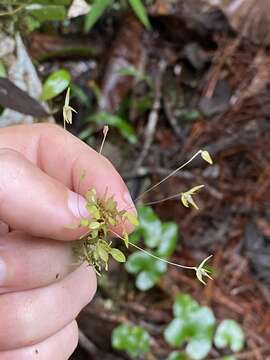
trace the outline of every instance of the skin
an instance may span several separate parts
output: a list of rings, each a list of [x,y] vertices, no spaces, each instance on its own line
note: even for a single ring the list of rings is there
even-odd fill
[[[71,230],[66,227],[71,224],[78,224],[80,216],[90,216],[85,208],[84,194],[90,188],[95,188],[98,195],[102,197],[107,187],[109,195],[114,195],[120,209],[126,209],[136,212],[128,191],[122,179],[109,161],[66,131],[55,125],[44,124],[14,126],[0,130],[0,360],[49,360],[53,359],[62,360],[68,359],[78,344],[78,331],[76,318],[81,309],[90,302],[96,290],[96,277],[93,269],[85,264],[77,265],[72,252],[72,243],[86,231],[82,229]],[[84,180],[80,181],[82,172],[87,172]],[[126,229],[129,233],[133,229],[127,223]]]

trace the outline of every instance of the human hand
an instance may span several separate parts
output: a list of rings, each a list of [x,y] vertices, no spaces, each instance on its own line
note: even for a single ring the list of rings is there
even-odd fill
[[[102,196],[108,186],[108,193],[114,195],[120,209],[134,207],[124,182],[109,161],[76,138],[58,126],[46,124],[16,126],[0,130],[0,345],[0,360],[68,360],[78,343],[78,331],[75,319],[79,312],[92,298],[96,289],[96,277],[92,268],[83,264],[76,268],[75,263],[72,253],[72,240],[78,239],[83,233],[82,229],[70,230],[65,226],[78,223],[79,215],[90,216],[85,208],[85,201],[82,195],[90,188],[95,188],[98,195]],[[79,188],[80,178],[84,170],[86,175]]]

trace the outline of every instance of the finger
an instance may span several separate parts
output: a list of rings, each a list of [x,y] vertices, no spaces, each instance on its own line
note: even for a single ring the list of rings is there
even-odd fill
[[[32,290],[5,294],[0,295],[0,351],[12,350],[32,345],[40,342],[54,334],[72,321],[86,304],[91,300],[96,290],[96,278],[93,269],[83,264],[76,270],[61,281],[46,287]]]
[[[9,226],[5,223],[2,221],[0,221],[0,236],[3,235],[7,234],[9,231]]]
[[[87,145],[69,133],[58,126],[47,124],[36,124],[34,125],[27,125],[15,126],[1,130],[0,135],[0,141],[1,147],[6,147],[14,149],[20,152],[37,165],[50,176],[53,177],[74,191],[84,195],[89,188],[95,188],[99,196],[102,196],[107,188],[110,195],[114,195],[120,209],[124,209],[128,208],[135,213],[135,208],[126,186],[118,173],[107,159],[92,149]],[[81,175],[84,171],[87,175],[79,187]]]
[[[4,236],[0,237],[0,294],[9,292],[27,290],[46,286],[62,279],[68,274],[75,270],[76,260],[73,255],[72,244],[69,242],[63,242],[33,237],[17,231],[14,231]]]
[[[78,206],[81,207],[80,211],[86,216],[87,212],[82,203],[77,203],[77,198],[76,194],[68,189],[62,184],[49,176],[43,172],[21,154],[16,151],[8,149],[0,149],[0,219],[14,228],[36,236],[59,239],[72,239],[77,238],[80,232],[67,229],[68,225],[79,222],[79,213]]]
[[[55,334],[43,341],[37,344],[23,348],[15,350],[0,352],[0,360],[48,360],[52,359],[63,360],[68,360],[74,351],[77,346],[78,342],[78,327],[76,321],[72,321],[70,324],[65,327]]]

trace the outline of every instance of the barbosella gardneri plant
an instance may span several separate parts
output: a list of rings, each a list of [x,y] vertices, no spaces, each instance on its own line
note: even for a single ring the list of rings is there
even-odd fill
[[[211,278],[209,270],[205,267],[206,263],[212,255],[203,260],[198,266],[187,266],[175,263],[159,257],[143,249],[136,244],[130,242],[129,237],[125,229],[125,224],[128,222],[136,227],[139,223],[137,217],[126,209],[119,210],[117,202],[114,198],[114,196],[108,195],[108,188],[102,197],[98,197],[95,189],[91,188],[85,193],[86,207],[90,217],[80,219],[80,224],[75,226],[85,228],[86,232],[80,239],[74,250],[78,260],[85,261],[91,266],[100,274],[104,270],[108,270],[108,264],[110,256],[118,262],[122,263],[126,261],[125,254],[120,250],[114,246],[113,238],[118,238],[122,240],[127,249],[130,245],[156,259],[179,268],[195,271],[197,277],[199,281],[205,284],[204,277]],[[209,164],[213,163],[210,154],[205,150],[199,150],[186,162],[173,171],[167,176],[157,183],[149,188],[136,199],[135,202],[167,180],[181,170],[199,156]],[[205,185],[198,185],[187,191],[178,193],[155,202],[150,202],[152,204],[176,198],[186,207],[193,206],[196,210],[198,207],[193,197]],[[69,89],[68,89],[63,110],[64,124],[72,124],[72,111],[76,111],[69,106]],[[108,132],[108,128],[106,125],[103,130],[103,141],[99,152],[101,153]],[[81,181],[83,181],[84,173],[81,177]],[[113,230],[117,227],[118,231]]]

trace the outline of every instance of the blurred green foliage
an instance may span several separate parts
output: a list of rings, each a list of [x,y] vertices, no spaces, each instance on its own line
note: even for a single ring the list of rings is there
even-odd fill
[[[149,352],[150,348],[150,336],[147,331],[142,328],[138,326],[120,325],[113,330],[112,337],[112,345],[114,349],[119,350],[123,350],[127,352],[130,356],[134,358],[140,356]]]
[[[115,3],[117,1],[111,0],[93,0],[91,6],[92,4],[91,9],[85,18],[85,23],[84,28],[85,32],[89,32],[95,24],[107,9]],[[148,30],[149,29],[151,28],[147,13],[146,8],[143,3],[142,0],[127,0],[128,3],[133,10],[135,14]]]
[[[137,143],[137,138],[136,133],[133,127],[126,120],[121,117],[117,115],[113,115],[106,112],[99,112],[92,115],[88,118],[89,123],[94,123],[100,126],[104,125],[108,125],[113,127],[117,129],[124,138],[128,140],[131,144],[133,144]]]
[[[216,347],[222,349],[228,347],[234,352],[237,352],[243,349],[245,340],[245,336],[239,324],[234,320],[230,319],[226,319],[221,322],[218,327],[215,335],[214,342]]]
[[[173,308],[173,312],[174,318],[165,330],[164,335],[167,342],[174,347],[180,347],[187,341],[186,352],[191,359],[197,360],[204,359],[211,349],[215,326],[215,316],[210,308],[201,306],[189,295],[185,294],[177,295]]]
[[[49,100],[59,95],[60,94],[69,86],[71,79],[70,73],[67,70],[61,69],[50,74],[48,78],[45,80],[42,91],[42,99],[45,100]]]
[[[138,208],[139,225],[130,237],[130,243],[136,243],[141,239],[143,239],[148,251],[152,252],[154,255],[164,259],[169,259],[176,247],[178,236],[178,228],[175,222],[162,222],[151,207],[143,206]],[[130,255],[125,265],[126,270],[130,273],[136,275],[136,287],[140,290],[145,291],[151,288],[160,281],[161,276],[167,271],[167,264],[160,260],[154,258],[147,254],[140,251],[136,251]]]

